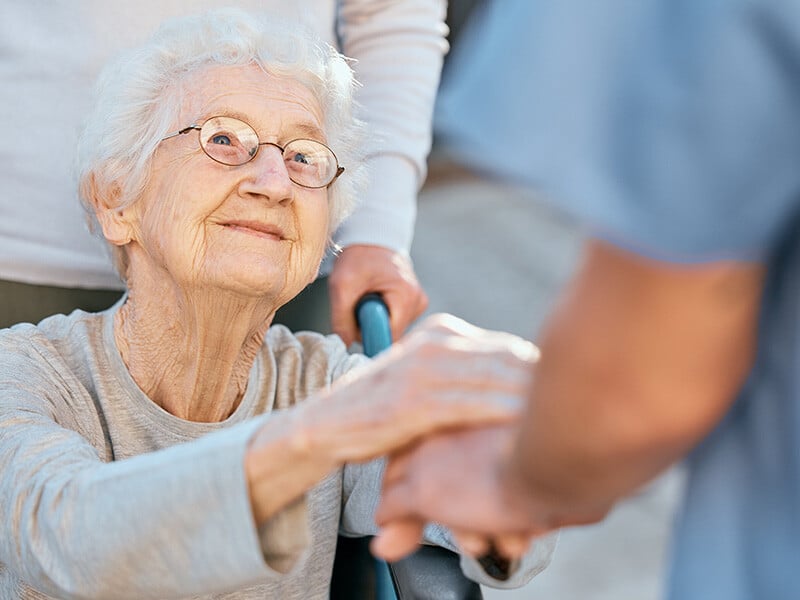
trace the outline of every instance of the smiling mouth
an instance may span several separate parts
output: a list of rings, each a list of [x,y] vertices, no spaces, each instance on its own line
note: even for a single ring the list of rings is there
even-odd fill
[[[287,239],[282,230],[278,226],[255,222],[231,222],[222,224],[226,229],[268,239],[283,241]]]

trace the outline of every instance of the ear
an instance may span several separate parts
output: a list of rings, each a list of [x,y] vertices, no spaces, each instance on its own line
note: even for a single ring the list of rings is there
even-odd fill
[[[105,237],[109,243],[118,246],[123,246],[129,243],[133,238],[134,229],[129,218],[133,211],[118,208],[121,192],[116,184],[105,186],[101,189],[93,173],[89,176],[86,195],[94,210],[95,215]]]

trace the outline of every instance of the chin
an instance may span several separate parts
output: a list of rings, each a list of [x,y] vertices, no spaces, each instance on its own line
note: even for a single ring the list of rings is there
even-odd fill
[[[248,298],[272,301],[272,308],[276,309],[292,300],[306,287],[307,283],[303,283],[287,281],[284,272],[279,275],[266,273],[250,273],[243,277],[239,277],[234,280],[229,280],[223,287],[232,293]]]
[[[262,253],[239,252],[234,256],[227,256],[226,260],[218,262],[213,277],[212,286],[249,298],[273,298],[285,303],[298,294],[314,279],[319,270],[319,265],[315,263],[315,268],[310,270],[293,268],[286,260],[268,260],[275,257],[267,257]]]

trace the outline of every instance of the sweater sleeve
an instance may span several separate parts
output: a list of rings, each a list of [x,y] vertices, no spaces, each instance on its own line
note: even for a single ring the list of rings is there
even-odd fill
[[[355,59],[354,67],[357,79],[363,84],[358,97],[373,140],[367,150],[368,184],[358,210],[340,228],[335,240],[341,245],[366,244],[383,246],[407,253],[411,244],[416,213],[416,195],[426,175],[426,159],[430,150],[432,113],[444,55],[447,51],[445,16],[447,3],[443,0],[342,0],[339,18],[339,37],[343,53]]]
[[[59,598],[174,598],[239,588],[281,576],[266,564],[252,515],[244,471],[244,452],[253,433],[268,417],[257,418],[190,442],[140,456],[108,463],[101,460],[95,447],[75,430],[60,425],[58,421],[74,419],[75,411],[59,408],[54,399],[64,392],[60,381],[52,380],[46,387],[26,376],[26,387],[10,385],[8,371],[0,370],[0,528],[0,561],[36,589]]]

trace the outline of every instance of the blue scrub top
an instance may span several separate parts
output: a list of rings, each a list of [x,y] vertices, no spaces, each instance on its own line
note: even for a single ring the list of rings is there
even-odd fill
[[[671,262],[696,263],[728,259],[764,263],[770,271],[761,316],[757,360],[745,388],[718,428],[689,456],[690,480],[677,526],[668,593],[673,600],[775,600],[800,598],[800,3],[793,0],[615,0],[607,3],[570,0],[502,0],[490,4],[487,12],[466,31],[447,69],[436,117],[438,137],[457,157],[481,171],[537,186],[558,205],[578,216],[600,237],[644,255]]]

